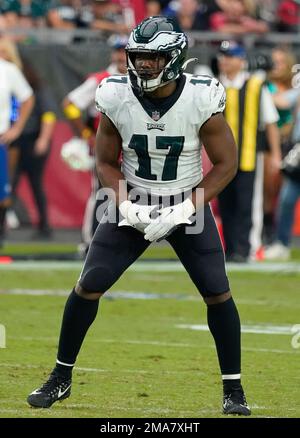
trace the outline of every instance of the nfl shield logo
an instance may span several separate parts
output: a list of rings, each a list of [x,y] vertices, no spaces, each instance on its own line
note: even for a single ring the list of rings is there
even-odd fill
[[[152,111],[152,118],[154,121],[158,121],[160,119],[160,115],[159,111]]]

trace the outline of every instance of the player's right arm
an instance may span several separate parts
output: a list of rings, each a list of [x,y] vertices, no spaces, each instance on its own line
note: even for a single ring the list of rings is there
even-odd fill
[[[123,221],[119,222],[119,226],[126,225],[135,226],[139,223],[150,223],[150,213],[153,208],[153,205],[146,208],[128,200],[127,188],[125,182],[125,178],[120,168],[119,159],[122,148],[122,139],[117,127],[117,116],[118,110],[122,101],[122,88],[117,88],[125,86],[126,81],[119,77],[112,77],[102,81],[96,92],[96,107],[102,114],[96,137],[96,165],[99,178],[103,187],[109,188],[114,191],[115,200],[120,212],[126,223]]]
[[[97,131],[96,140],[96,162],[97,172],[102,185],[104,187],[112,189],[115,193],[117,205],[120,203],[119,188],[119,182],[125,180],[124,176],[120,169],[119,158],[121,152],[122,142],[121,136],[109,117],[104,114],[102,114],[101,120]],[[124,194],[121,194],[123,198],[121,202],[124,200]]]
[[[203,123],[199,132],[199,138],[202,143],[213,166],[199,184],[198,187],[204,189],[204,204],[208,203],[224,189],[234,177],[237,171],[238,165],[238,158],[237,147],[231,130],[223,115],[225,109],[226,97],[225,89],[217,79],[213,78],[207,82],[207,86],[202,88],[202,93],[198,95],[203,99],[198,101],[200,108],[203,107],[202,116]],[[193,193],[193,202],[196,210],[202,205],[197,205],[196,193]]]

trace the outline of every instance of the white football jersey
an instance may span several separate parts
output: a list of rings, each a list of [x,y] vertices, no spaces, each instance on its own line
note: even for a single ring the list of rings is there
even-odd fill
[[[140,187],[155,194],[166,195],[179,193],[197,186],[202,178],[201,143],[199,136],[199,131],[202,125],[214,114],[224,111],[226,98],[224,88],[218,80],[207,76],[194,76],[190,74],[184,74],[177,89],[171,97],[162,100],[156,99],[148,99],[146,94],[141,98],[133,90],[127,76],[112,76],[103,80],[96,92],[96,105],[97,109],[107,115],[119,132],[122,139],[122,148],[123,152],[122,171],[129,184],[134,187]]]

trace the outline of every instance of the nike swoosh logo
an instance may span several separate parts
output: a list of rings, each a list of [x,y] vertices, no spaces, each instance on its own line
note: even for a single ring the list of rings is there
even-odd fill
[[[61,389],[59,389],[58,396],[58,398],[62,397],[69,389],[71,387],[71,383],[64,391],[61,391]]]
[[[169,208],[171,209],[169,210],[167,216],[166,214],[165,218],[172,214],[174,210],[173,208]]]
[[[38,389],[34,390],[30,395],[34,395],[39,394],[42,392]]]

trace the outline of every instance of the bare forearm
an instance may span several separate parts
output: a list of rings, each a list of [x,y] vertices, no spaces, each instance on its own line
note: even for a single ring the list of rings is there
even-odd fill
[[[91,28],[93,29],[105,31],[124,33],[127,33],[129,30],[127,26],[125,24],[117,23],[110,22],[106,20],[97,19],[92,23]]]
[[[66,117],[69,121],[76,135],[85,139],[88,140],[93,134],[92,130],[84,123],[82,116],[81,110],[66,97],[63,101],[62,105],[64,113]]]
[[[281,157],[280,139],[280,135],[279,130],[276,124],[270,124],[266,125],[266,131],[268,143],[269,143],[272,155],[277,157]]]
[[[242,25],[238,24],[225,24],[219,28],[218,31],[218,32],[234,34],[238,35],[246,33]]]
[[[96,140],[96,167],[99,178],[103,187],[112,190],[117,205],[120,205],[123,201],[127,199],[127,192],[125,184],[125,179],[120,167],[120,156],[122,148],[122,140],[120,135],[113,123],[105,114],[103,114],[97,131]]]
[[[194,205],[196,209],[203,207],[203,203],[206,204],[219,194],[234,177],[237,171],[238,165],[238,158],[237,149],[231,129],[224,118],[223,114],[219,113],[211,117],[202,127],[200,133],[200,137],[206,150],[208,156],[213,165],[213,167],[199,184],[198,187],[204,190],[203,199],[196,199],[195,194],[193,198]]]
[[[45,143],[49,143],[52,137],[54,131],[55,125],[55,121],[51,122],[42,122],[41,127],[39,138],[43,140]]]
[[[91,137],[93,133],[91,129],[84,123],[81,117],[80,118],[71,120],[71,124],[76,134],[77,135],[85,139],[87,139]]]
[[[212,168],[199,184],[197,188],[200,188],[204,190],[204,198],[196,196],[196,192],[193,193],[192,200],[196,210],[202,207],[202,201],[206,205],[222,191],[229,183],[233,179],[235,175],[237,170],[236,163],[234,162],[229,167],[228,164],[220,163],[215,164]]]
[[[127,200],[127,191],[125,185],[125,177],[121,171],[119,166],[101,162],[97,159],[97,173],[100,180],[101,184],[104,188],[108,188],[113,190],[115,197],[116,202],[118,206],[122,201]]]

